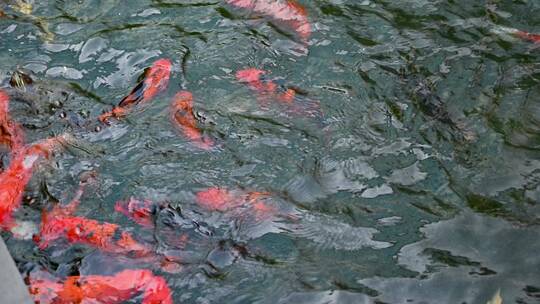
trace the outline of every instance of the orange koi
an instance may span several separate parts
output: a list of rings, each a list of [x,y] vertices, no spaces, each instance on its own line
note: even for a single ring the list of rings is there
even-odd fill
[[[22,147],[24,143],[23,133],[21,127],[19,125],[12,121],[9,115],[9,97],[4,91],[0,90],[0,143],[8,146],[10,150],[15,152],[19,151]]]
[[[166,281],[163,277],[154,275],[150,270],[125,270],[110,276],[98,275],[70,276],[63,280],[58,279],[43,271],[35,271],[29,275],[29,291],[36,303],[55,303],[60,304],[83,303],[106,303],[110,304],[119,303],[123,303],[141,295],[143,304],[173,304],[172,293]]]
[[[304,7],[294,0],[226,0],[226,3],[235,7],[250,11],[267,17],[267,18],[293,30],[303,43],[307,43],[312,33],[312,26],[309,21],[307,12]]]
[[[179,91],[174,97],[170,106],[171,112],[170,110],[171,115],[170,120],[180,132],[198,147],[205,150],[209,150],[214,146],[214,142],[209,138],[203,135],[199,128],[197,126],[197,121],[193,112],[193,97],[191,93],[187,91]]]
[[[244,83],[253,91],[257,94],[257,98],[261,106],[266,106],[269,102],[276,101],[287,107],[289,111],[296,114],[301,113],[308,116],[314,117],[318,117],[322,116],[319,102],[309,99],[297,94],[296,90],[278,85],[275,81],[264,78],[268,74],[266,71],[254,68],[250,68],[242,70],[236,72],[236,78],[239,82]]]
[[[153,216],[156,211],[157,205],[151,201],[147,200],[140,201],[132,197],[127,201],[118,201],[115,205],[115,211],[119,212],[123,214],[131,219],[138,224],[145,227],[153,227],[154,225]]]
[[[248,68],[250,69],[241,70],[236,73],[236,77],[239,82],[246,83],[250,88],[256,92],[262,97],[266,96],[266,97],[275,99],[284,103],[289,104],[293,102],[296,94],[295,90],[291,89],[288,89],[283,92],[280,92],[281,87],[274,82],[270,80],[263,79],[263,77],[268,72],[254,68]]]
[[[107,122],[112,117],[118,118],[126,115],[131,108],[141,103],[145,103],[149,101],[159,93],[163,91],[167,88],[170,76],[172,64],[170,60],[166,59],[159,59],[146,71],[144,80],[137,84],[137,85],[130,93],[130,94],[122,99],[117,106],[110,111],[103,114],[97,118],[102,122]]]
[[[19,208],[21,203],[24,190],[31,178],[34,167],[38,160],[42,157],[47,157],[66,140],[68,139],[66,135],[62,136],[51,138],[21,149],[21,151],[16,153],[11,161],[9,166],[5,171],[0,174],[0,226],[4,229],[8,229],[12,228],[14,224],[12,216],[13,212]]]
[[[196,193],[196,202],[205,209],[212,211],[219,211],[223,212],[237,208],[246,207],[258,213],[272,212],[273,208],[265,204],[261,199],[268,198],[271,194],[267,192],[246,192],[238,190],[233,191],[226,189],[217,187],[213,187]]]
[[[43,213],[41,227],[39,235],[34,236],[34,241],[38,244],[40,249],[44,249],[48,247],[51,242],[64,237],[70,243],[77,243],[92,246],[100,249],[106,252],[117,253],[133,253],[139,256],[144,256],[150,253],[151,249],[135,240],[135,238],[128,232],[123,230],[117,225],[112,223],[102,222],[82,217],[72,216],[77,208],[82,191],[80,189],[74,200],[65,206],[55,206],[52,211]]]

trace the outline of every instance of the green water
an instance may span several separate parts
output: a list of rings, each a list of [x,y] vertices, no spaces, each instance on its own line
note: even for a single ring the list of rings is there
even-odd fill
[[[33,70],[35,84],[28,88],[28,100],[11,103],[11,116],[24,126],[28,142],[67,132],[75,135],[80,142],[41,166],[26,189],[24,204],[16,218],[38,224],[41,210],[56,201],[69,202],[83,172],[96,171],[96,183],[84,194],[77,215],[118,224],[148,240],[160,240],[160,230],[149,233],[113,210],[115,202],[132,196],[167,203],[179,213],[175,229],[189,236],[180,273],[166,273],[156,265],[142,265],[80,245],[60,244],[41,251],[32,241],[3,236],[22,273],[39,266],[59,277],[81,274],[111,274],[123,268],[145,267],[166,278],[176,303],[486,303],[499,289],[504,303],[540,303],[540,206],[540,48],[531,43],[495,34],[498,25],[540,33],[540,2],[531,0],[511,1],[418,0],[386,1],[356,0],[298,1],[305,6],[314,31],[307,46],[295,40],[288,30],[263,18],[239,11],[221,1],[56,1],[35,2],[30,16],[14,8],[12,1],[0,1],[0,8],[8,17],[0,17],[0,85],[7,89],[13,70]],[[99,131],[86,123],[114,105],[134,87],[140,74],[158,58],[170,58],[174,64],[169,87],[146,107]],[[262,220],[203,210],[194,200],[196,192],[213,186],[271,192],[281,212],[291,215]],[[235,71],[250,67],[267,70],[279,83],[300,88],[306,95],[301,98],[319,101],[323,116],[313,118],[276,107],[261,108],[253,92],[235,79]],[[168,119],[170,98],[181,89],[192,91],[203,131],[220,144],[214,151],[202,151],[176,132]]]

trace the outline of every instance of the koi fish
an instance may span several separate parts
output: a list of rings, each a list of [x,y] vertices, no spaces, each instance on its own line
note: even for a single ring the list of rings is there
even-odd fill
[[[11,151],[18,152],[22,147],[24,142],[22,129],[19,125],[12,121],[9,115],[9,97],[4,91],[0,90],[0,143],[8,146]]]
[[[520,39],[534,43],[540,43],[540,34],[528,33],[530,32],[523,31],[513,28],[501,26],[496,26],[496,27],[492,29],[492,32],[499,35],[511,35]]]
[[[82,217],[72,215],[75,211],[79,203],[80,196],[82,193],[80,189],[71,203],[65,206],[55,206],[52,211],[43,213],[41,227],[39,235],[34,235],[34,241],[38,244],[40,249],[44,249],[48,247],[51,242],[64,237],[70,243],[77,243],[92,246],[100,249],[106,252],[117,253],[133,253],[139,256],[143,256],[147,255],[152,251],[147,246],[140,243],[128,232],[123,230],[116,224],[98,221]]]
[[[9,166],[5,171],[0,174],[0,226],[4,229],[11,229],[14,225],[12,214],[20,207],[24,190],[31,178],[34,167],[38,160],[42,157],[47,157],[64,142],[70,138],[66,135],[57,137],[53,137],[24,148],[20,152],[16,153],[11,161]]]
[[[265,77],[268,73],[266,71],[254,68],[249,68],[243,70],[237,71],[236,78],[239,82],[244,83],[253,91],[257,94],[259,103],[264,106],[270,102],[276,101],[285,106],[293,113],[302,113],[308,116],[314,117],[318,117],[322,116],[319,102],[303,98],[297,94],[297,89],[287,88],[276,83],[276,82]]]
[[[514,34],[518,37],[524,40],[529,41],[535,43],[540,43],[540,34],[535,34],[523,31],[519,31],[519,30]]]
[[[117,106],[110,111],[103,114],[97,118],[102,122],[107,122],[112,117],[121,117],[126,115],[130,108],[139,104],[148,102],[158,94],[167,88],[170,76],[172,64],[169,59],[159,59],[149,68],[145,74],[144,80],[137,84],[137,85],[130,93],[130,94],[122,99]]]
[[[258,213],[272,212],[273,208],[265,204],[262,199],[270,197],[270,193],[266,192],[246,192],[238,190],[232,191],[227,189],[216,187],[211,187],[211,188],[201,191],[196,194],[196,202],[205,209],[212,211],[219,211],[224,212],[232,209],[246,207]]]
[[[118,201],[115,205],[115,211],[119,212],[123,214],[131,219],[138,224],[145,227],[149,228],[154,227],[153,215],[156,213],[156,209],[158,206],[153,202],[148,200],[144,200],[140,201],[132,197],[127,201]]]
[[[125,270],[110,276],[98,275],[92,275],[70,276],[63,280],[58,279],[43,271],[36,271],[30,274],[29,279],[29,291],[36,303],[55,303],[59,304],[82,303],[106,303],[110,304],[119,303],[123,303],[141,295],[143,304],[173,304],[172,293],[167,283],[163,277],[154,275],[150,270]]]
[[[197,121],[193,112],[193,97],[191,93],[187,91],[180,91],[173,98],[170,108],[170,114],[171,112],[170,120],[180,132],[198,147],[205,150],[209,150],[214,146],[214,142],[209,138],[203,135],[197,125]]]
[[[284,103],[289,104],[293,102],[296,94],[296,91],[292,89],[288,89],[283,92],[280,92],[281,87],[274,82],[270,80],[263,79],[263,76],[268,73],[265,71],[253,68],[248,68],[250,69],[241,70],[236,73],[236,77],[239,82],[245,83],[253,90],[262,96],[268,96],[269,98],[273,98],[279,101]]]
[[[262,15],[267,17],[267,18],[293,30],[303,43],[307,43],[310,37],[312,31],[312,27],[309,21],[307,13],[304,7],[294,0],[226,0],[225,2],[232,6]]]

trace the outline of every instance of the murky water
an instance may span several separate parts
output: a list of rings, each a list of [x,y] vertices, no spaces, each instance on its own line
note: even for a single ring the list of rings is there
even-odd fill
[[[308,40],[277,20],[218,1],[135,1],[35,1],[30,12],[16,6],[16,1],[0,1],[0,85],[12,93],[11,116],[23,125],[27,143],[65,132],[75,135],[78,142],[39,166],[26,190],[23,206],[15,217],[38,229],[41,211],[59,202],[66,205],[72,198],[83,175],[92,172],[96,178],[85,190],[75,215],[117,224],[160,254],[173,253],[178,263],[173,272],[159,263],[60,241],[42,250],[31,239],[21,240],[6,231],[3,236],[23,275],[39,267],[60,278],[72,275],[114,274],[123,269],[144,268],[164,277],[173,291],[174,303],[487,303],[499,289],[504,303],[540,303],[540,151],[540,46],[501,33],[502,26],[540,33],[540,1],[357,0],[298,1],[304,6],[312,29]],[[173,64],[169,88],[144,106],[108,126],[95,122],[97,116],[110,109],[131,91],[146,68],[159,58],[169,58]],[[177,131],[169,119],[171,98],[180,90],[192,91],[198,126],[216,146],[203,150]],[[267,71],[266,80],[296,92],[295,107],[269,101],[235,77],[236,72],[250,67]],[[165,206],[154,213],[155,229],[147,229],[114,210],[116,201],[132,198],[152,200]],[[216,186],[246,200],[228,209],[200,203],[201,194]],[[31,72],[34,82],[21,93],[10,87],[9,80],[16,69]],[[246,203],[254,192],[265,193],[259,204]],[[10,163],[4,152],[3,168]]]

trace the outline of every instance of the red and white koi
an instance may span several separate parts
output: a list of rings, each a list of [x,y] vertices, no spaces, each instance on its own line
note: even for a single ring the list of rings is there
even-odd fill
[[[305,97],[298,94],[296,90],[291,88],[286,88],[277,84],[274,80],[267,78],[268,72],[266,71],[254,68],[249,68],[236,72],[236,78],[239,82],[247,85],[253,92],[257,94],[257,98],[261,106],[265,107],[272,102],[276,102],[286,108],[288,112],[295,114],[300,114],[304,116],[317,117],[321,117],[322,115],[319,102]]]

